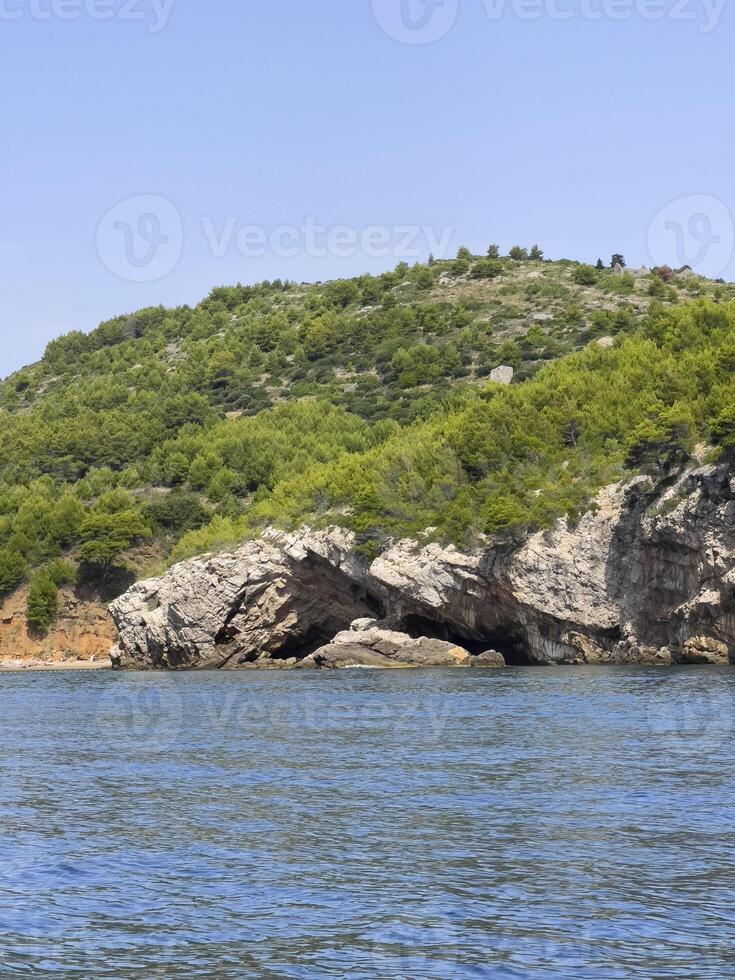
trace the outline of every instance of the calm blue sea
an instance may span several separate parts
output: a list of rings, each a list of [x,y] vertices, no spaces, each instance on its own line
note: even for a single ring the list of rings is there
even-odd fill
[[[335,673],[132,675],[101,673],[29,673],[0,675],[0,977],[111,978],[422,978],[723,980],[735,974],[735,672],[727,669],[573,669],[489,671],[347,671]]]

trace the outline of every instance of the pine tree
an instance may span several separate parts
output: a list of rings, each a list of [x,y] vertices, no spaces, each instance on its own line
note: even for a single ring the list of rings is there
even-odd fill
[[[27,619],[29,627],[41,634],[45,634],[57,616],[58,608],[58,591],[56,583],[51,574],[44,570],[35,577],[30,586],[27,602]]]

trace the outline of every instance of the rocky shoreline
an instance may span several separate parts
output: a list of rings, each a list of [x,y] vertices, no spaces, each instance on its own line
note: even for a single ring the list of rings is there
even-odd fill
[[[293,533],[271,530],[231,554],[199,557],[175,566],[162,578],[139,582],[109,607],[120,637],[111,655],[114,668],[139,670],[333,668],[349,666],[450,666],[520,664],[727,664],[735,660],[735,485],[728,465],[699,467],[655,486],[647,476],[603,489],[594,506],[575,524],[560,519],[552,529],[531,535],[519,546],[490,540],[472,553],[416,540],[398,541],[370,564],[361,557],[354,537],[342,528],[302,529]]]

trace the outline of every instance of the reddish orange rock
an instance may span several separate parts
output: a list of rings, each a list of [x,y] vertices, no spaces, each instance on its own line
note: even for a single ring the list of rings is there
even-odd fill
[[[29,630],[26,618],[27,587],[22,587],[0,605],[0,666],[14,665],[54,664],[72,661],[107,661],[110,648],[115,641],[116,629],[103,603],[81,601],[71,589],[61,589],[59,593],[59,613],[56,621],[47,635],[42,637]]]

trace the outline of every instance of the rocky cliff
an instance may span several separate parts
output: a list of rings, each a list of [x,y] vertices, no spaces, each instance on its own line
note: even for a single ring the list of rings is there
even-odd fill
[[[115,627],[104,605],[97,602],[81,599],[69,588],[61,589],[59,595],[59,615],[47,635],[40,636],[29,629],[26,616],[27,587],[22,587],[0,604],[0,667],[54,666],[61,664],[91,664],[102,665],[107,664],[110,646],[115,641],[116,633]]]
[[[353,639],[342,634],[356,620],[371,620],[356,631],[375,628],[413,638],[437,639],[460,651],[459,658],[446,648],[432,653],[463,664],[491,648],[511,663],[727,663],[735,649],[735,483],[727,466],[710,466],[687,472],[657,488],[647,477],[601,491],[595,506],[575,526],[562,519],[552,529],[532,535],[519,548],[490,542],[471,554],[434,543],[399,541],[369,565],[360,558],[351,534],[339,528],[284,533],[272,530],[232,554],[202,557],[175,566],[164,577],[139,583],[112,605],[111,612],[120,634],[112,662],[120,668],[155,669],[345,665],[344,648],[352,648],[356,662],[368,663],[377,649],[363,636],[360,659]],[[498,665],[497,653],[485,656],[486,665]],[[400,659],[399,646],[384,656]]]

